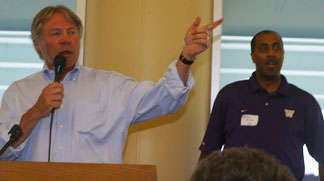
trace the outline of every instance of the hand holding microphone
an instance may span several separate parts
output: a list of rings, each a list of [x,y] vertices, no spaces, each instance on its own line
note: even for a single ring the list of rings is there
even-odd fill
[[[4,153],[7,148],[15,143],[23,134],[22,127],[24,127],[24,132],[25,136],[19,141],[18,145],[25,140],[30,133],[35,124],[41,119],[48,116],[51,112],[54,113],[55,108],[59,108],[62,102],[64,96],[63,85],[59,83],[62,77],[66,63],[66,58],[61,55],[56,55],[53,62],[55,75],[54,82],[50,84],[44,88],[36,103],[30,110],[32,116],[26,116],[34,120],[33,126],[24,126],[20,127],[19,125],[14,125],[8,134],[11,134],[10,139],[0,150],[0,155]],[[52,119],[53,115],[52,113],[51,122],[51,128],[52,126]],[[23,120],[21,124],[25,125]],[[50,152],[49,157],[50,159]],[[50,133],[51,136],[51,130]],[[33,121],[28,121],[31,122]]]
[[[37,111],[39,119],[49,116],[50,113],[54,111],[54,109],[58,108],[60,107],[63,100],[64,94],[63,85],[59,83],[62,77],[62,76],[66,62],[66,58],[65,57],[61,55],[56,55],[53,62],[55,75],[54,82],[50,84],[43,89],[41,94],[38,99],[34,107]]]

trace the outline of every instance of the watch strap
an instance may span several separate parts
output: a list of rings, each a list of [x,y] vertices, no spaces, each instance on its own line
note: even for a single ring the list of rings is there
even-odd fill
[[[185,64],[188,65],[190,65],[194,63],[193,59],[192,61],[186,59],[182,54],[182,52],[179,57],[179,60]]]

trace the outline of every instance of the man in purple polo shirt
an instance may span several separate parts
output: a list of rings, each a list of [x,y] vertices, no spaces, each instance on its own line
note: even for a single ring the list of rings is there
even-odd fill
[[[311,155],[320,163],[324,164],[324,122],[320,107],[314,97],[305,91],[287,82],[286,78],[280,73],[284,57],[283,43],[281,37],[278,33],[271,31],[262,31],[255,35],[251,42],[251,58],[256,66],[256,70],[249,79],[232,83],[226,86],[219,92],[215,101],[206,133],[200,148],[201,152],[200,160],[213,151],[218,150],[222,148],[239,147],[247,146],[253,148],[260,148],[274,156],[290,168],[297,180],[303,180],[304,172],[303,146],[305,143]]]

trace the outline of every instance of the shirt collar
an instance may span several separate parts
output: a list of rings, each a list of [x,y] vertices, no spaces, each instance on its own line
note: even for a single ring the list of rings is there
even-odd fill
[[[287,80],[284,75],[281,75],[281,83],[277,91],[276,91],[270,94],[273,95],[279,95],[288,96],[289,92],[289,82],[288,84]],[[253,72],[249,80],[249,84],[250,90],[254,93],[258,91],[267,91],[259,85],[256,79],[256,74],[257,73]]]
[[[74,69],[67,74],[64,79],[63,82],[67,81],[76,80],[78,79],[81,66],[79,62],[76,62]],[[54,82],[52,81],[54,81],[54,77],[55,75],[54,70],[49,69],[47,65],[44,63],[43,68],[43,72],[44,78],[48,81]]]

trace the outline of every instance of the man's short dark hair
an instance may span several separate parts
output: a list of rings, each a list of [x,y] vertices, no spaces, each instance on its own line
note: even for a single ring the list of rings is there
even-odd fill
[[[244,147],[239,148],[230,148],[223,151],[216,151],[212,153],[200,162],[194,173],[189,181],[262,181],[295,181],[294,177],[287,166],[281,165],[279,161],[262,150],[260,149],[255,149]]]
[[[283,46],[282,36],[281,38],[280,34],[274,31],[270,30],[264,30],[259,32],[255,35],[254,36],[251,41],[251,53],[253,53],[256,45],[256,38],[260,35],[266,33],[271,33],[275,34],[279,36],[282,44]]]

